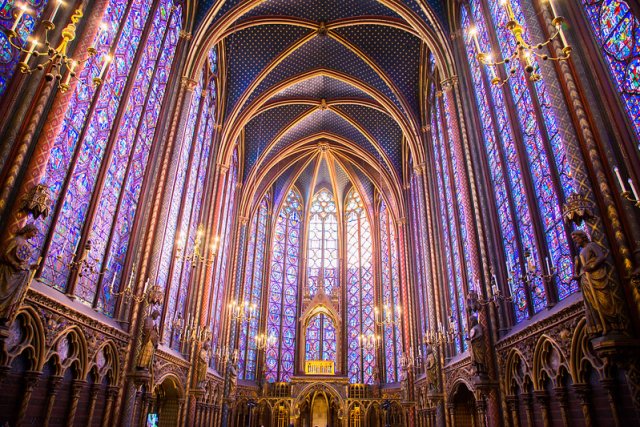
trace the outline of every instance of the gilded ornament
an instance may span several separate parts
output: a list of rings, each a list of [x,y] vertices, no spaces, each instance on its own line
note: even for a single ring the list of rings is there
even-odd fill
[[[593,206],[590,200],[580,193],[574,193],[569,195],[566,202],[563,207],[563,216],[566,221],[573,223],[579,226],[586,220],[588,220],[594,217],[593,212]]]
[[[52,201],[49,187],[42,184],[38,184],[29,191],[23,198],[19,209],[32,215],[34,219],[38,219],[41,215],[44,219],[49,216]]]

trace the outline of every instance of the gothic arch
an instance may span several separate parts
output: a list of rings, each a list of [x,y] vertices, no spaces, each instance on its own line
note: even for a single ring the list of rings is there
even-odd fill
[[[534,352],[533,360],[532,381],[533,379],[534,390],[540,390],[544,389],[543,382],[543,377],[546,375],[556,387],[562,380],[562,372],[570,372],[569,365],[561,346],[552,338],[544,333],[537,341]]]
[[[53,359],[53,363],[57,370],[56,375],[62,376],[66,370],[70,368],[74,369],[74,379],[85,379],[88,373],[88,348],[86,339],[82,330],[78,325],[74,325],[64,329],[55,337],[47,354],[46,361]]]
[[[40,371],[44,363],[45,347],[46,349],[44,327],[38,314],[35,309],[29,306],[23,306],[18,312],[9,330],[10,335],[5,344],[0,352],[0,366],[9,366],[15,358],[26,352],[31,365],[30,370]]]

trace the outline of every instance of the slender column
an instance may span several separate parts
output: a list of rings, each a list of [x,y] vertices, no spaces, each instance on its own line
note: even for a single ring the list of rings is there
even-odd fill
[[[114,386],[109,386],[107,390],[106,396],[105,407],[102,418],[101,427],[107,427],[111,425],[111,414],[114,400],[118,393],[118,388]]]
[[[539,408],[543,422],[543,427],[550,427],[551,425],[549,415],[549,407],[548,396],[545,390],[541,390],[539,391],[534,391],[534,397],[539,407]]]
[[[184,412],[185,404],[185,399],[179,399],[178,416],[178,426],[184,426],[185,424],[185,410]]]
[[[528,427],[534,427],[533,408],[533,395],[529,392],[524,398],[526,406],[526,411],[527,421]]]
[[[74,422],[77,410],[80,395],[87,381],[77,379],[72,381],[71,390],[72,388],[71,396],[71,400],[67,416],[66,425],[68,427],[73,427]]]
[[[569,427],[570,423],[569,412],[569,405],[567,391],[566,387],[562,386],[554,388],[555,396],[557,399],[560,406],[560,410],[563,423],[565,427]]]
[[[53,407],[55,402],[56,396],[60,386],[62,380],[62,376],[52,376],[49,380],[47,399],[45,409],[45,414],[43,422],[43,427],[48,427]]]
[[[41,374],[40,372],[29,371],[24,374],[24,389],[15,425],[18,426],[22,425],[24,420],[33,390],[38,381]]]
[[[89,409],[87,419],[87,425],[91,425],[92,423],[93,418],[95,410],[95,406],[99,392],[100,392],[100,385],[95,383],[91,386],[89,401]]]
[[[574,384],[573,387],[579,399],[584,419],[585,427],[591,427],[593,424],[591,414],[591,409],[590,390],[588,384]]]
[[[612,420],[615,427],[619,427],[621,425],[620,420],[618,402],[616,397],[616,391],[618,387],[615,380],[611,379],[605,379],[601,381],[601,382],[606,391],[611,411]]]
[[[517,396],[507,396],[507,400],[509,411],[511,415],[511,425],[514,427],[520,427],[518,411],[518,407],[519,401]]]

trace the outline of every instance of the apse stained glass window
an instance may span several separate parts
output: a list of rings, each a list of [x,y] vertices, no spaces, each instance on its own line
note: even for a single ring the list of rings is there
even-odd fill
[[[375,348],[365,346],[361,348],[361,337],[375,337],[376,332],[373,308],[374,304],[373,261],[372,237],[370,223],[362,199],[358,192],[353,189],[348,193],[345,204],[346,242],[347,273],[346,278],[347,310],[347,362],[349,379],[351,383],[362,383],[369,384],[373,383],[375,366]]]
[[[269,207],[269,198],[265,195],[254,215],[251,226],[244,272],[244,288],[241,301],[248,305],[256,307],[255,312],[260,314],[262,296],[264,263],[265,259],[267,228],[267,222]],[[256,374],[257,353],[256,338],[261,317],[257,314],[254,318],[241,324],[239,343],[238,373],[240,379],[255,380]]]
[[[338,276],[338,228],[336,203],[332,194],[326,189],[322,189],[313,196],[310,213],[308,240],[308,256],[307,263],[308,289],[312,296],[319,292],[321,286],[325,294],[329,295],[337,284]]]
[[[15,22],[15,17],[13,11],[17,12],[19,5],[26,5],[27,9],[17,26],[16,30],[17,36],[12,41],[17,45],[27,49],[30,44],[29,36],[33,33],[42,17],[42,14],[47,4],[47,0],[25,0],[17,2],[14,0],[4,0],[0,2],[0,25],[6,30],[10,30]],[[24,55],[11,45],[6,31],[0,31],[0,99],[2,99],[6,91],[10,81],[16,70],[18,62],[22,60]],[[30,62],[30,66],[34,66],[35,62]],[[62,23],[55,22],[60,26]]]
[[[383,346],[385,361],[386,382],[391,383],[400,381],[400,369],[399,362],[402,351],[400,328],[401,317],[400,296],[400,270],[395,226],[392,215],[383,201],[380,206],[380,244],[382,291],[382,311],[380,315],[386,317],[389,312],[389,317],[394,323],[385,325],[383,329]]]
[[[320,313],[310,318],[306,329],[305,356],[305,360],[310,361],[317,360],[336,361],[336,327],[332,318],[326,314]]]
[[[265,373],[267,381],[290,381],[294,371],[295,340],[297,317],[297,299],[301,224],[303,201],[298,191],[294,187],[289,192],[278,214],[274,229],[273,236],[267,318],[267,336],[275,338],[266,349],[266,362]]]
[[[581,0],[598,43],[600,47],[616,88],[621,98],[629,119],[633,125],[638,139],[640,139],[640,17],[634,15],[626,0]]]
[[[525,262],[524,255],[528,251],[539,272],[546,268],[546,257],[559,270],[554,283],[560,300],[578,290],[571,279],[572,264],[567,233],[562,219],[560,207],[565,196],[574,190],[565,148],[559,132],[547,87],[544,79],[530,84],[521,66],[515,66],[516,72],[503,90],[490,84],[484,70],[478,63],[473,42],[465,31],[465,42],[482,123],[485,144],[488,153],[497,211],[503,233],[506,267],[513,277],[522,277]],[[481,1],[472,0],[470,10],[462,9],[463,28],[467,29],[474,24],[478,29],[480,48],[485,52],[498,50],[503,56],[515,48],[512,36],[505,27],[507,19],[505,9],[495,1],[488,4],[493,22],[487,23]],[[545,308],[551,296],[547,294],[541,279],[537,277],[532,279],[526,289],[521,280],[512,280],[510,290],[515,299],[515,313],[517,322]],[[542,219],[541,240],[537,239],[531,217],[534,210]],[[507,109],[510,102],[516,103],[517,123],[511,123]],[[525,23],[520,5],[517,1],[510,1],[519,22]],[[487,32],[495,30],[498,44],[493,50]],[[528,197],[527,181],[534,192]],[[510,65],[504,70],[509,73]]]
[[[70,262],[77,247],[82,229],[88,230],[87,240],[92,244],[87,257],[97,271],[109,271],[109,277],[91,273],[77,279],[75,293],[79,299],[109,315],[113,314],[114,302],[108,292],[112,282],[115,289],[124,279],[121,271],[134,220],[157,120],[174,54],[181,22],[181,9],[168,0],[140,0],[133,2],[110,2],[105,13],[106,31],[100,32],[95,42],[101,52],[108,51],[110,45],[114,56],[103,85],[96,91],[90,81],[99,65],[90,63],[79,76],[84,83],[77,85],[66,114],[61,131],[55,141],[44,180],[55,196],[54,213],[45,222],[49,235],[45,243],[45,233],[36,239],[45,244],[45,268],[42,280],[61,290],[66,290]],[[119,280],[113,281],[113,274],[119,275]]]

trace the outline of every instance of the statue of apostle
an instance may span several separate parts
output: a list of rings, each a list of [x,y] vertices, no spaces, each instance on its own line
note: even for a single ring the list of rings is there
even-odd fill
[[[5,250],[2,252],[0,260],[0,324],[5,324],[10,321],[17,310],[25,294],[33,276],[33,272],[37,267],[37,265],[29,265],[29,259],[31,258],[32,252],[28,240],[36,236],[38,230],[35,225],[30,223],[18,230],[16,234],[9,242]]]
[[[617,284],[609,278],[609,271],[610,267],[607,261],[607,252],[596,243],[591,241],[584,231],[578,230],[571,234],[572,239],[580,249],[580,253],[576,258],[574,266],[574,279],[578,280],[582,291],[586,312],[587,325],[591,334],[604,336],[612,332],[626,332],[627,321],[623,298],[617,296]]]
[[[156,319],[160,316],[160,312],[158,310],[154,310],[151,314],[147,315],[144,321],[142,333],[142,346],[136,366],[137,370],[149,370],[151,367],[153,362],[153,358],[159,342],[159,332],[156,323]]]

